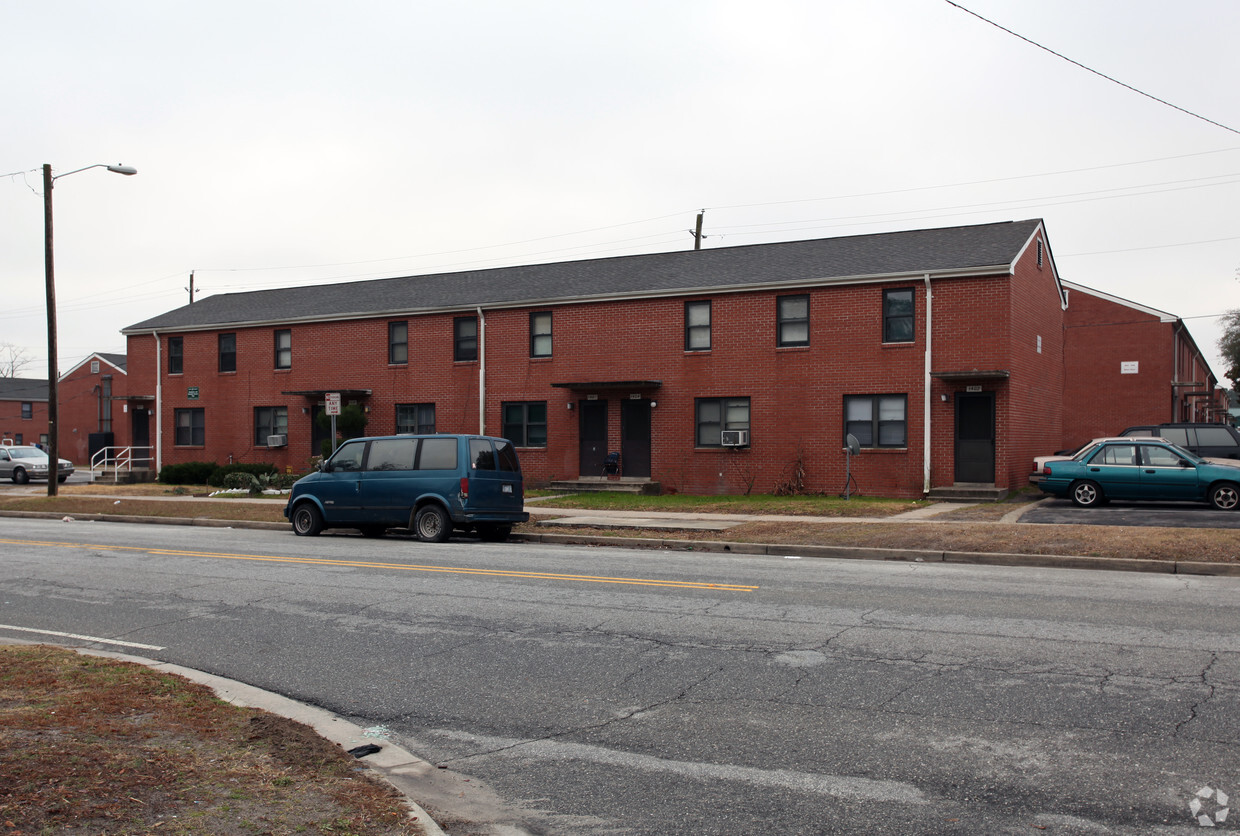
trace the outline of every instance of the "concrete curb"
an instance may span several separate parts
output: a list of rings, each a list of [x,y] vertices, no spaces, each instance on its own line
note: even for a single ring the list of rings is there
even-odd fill
[[[1174,574],[1240,577],[1240,563],[1216,563],[1200,561],[1166,561],[1070,555],[986,553],[840,546],[791,545],[567,534],[563,533],[516,533],[510,539],[521,542],[721,553],[828,558],[1049,568],[1063,568]],[[207,518],[184,518],[91,514],[72,515],[73,521],[90,521],[198,526],[289,531],[288,523],[222,520]],[[0,517],[60,519],[67,515],[46,512],[0,511]]]

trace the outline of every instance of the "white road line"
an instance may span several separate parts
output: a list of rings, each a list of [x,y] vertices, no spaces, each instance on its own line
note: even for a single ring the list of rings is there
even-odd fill
[[[46,635],[80,640],[95,643],[100,643],[147,650],[159,651],[166,648],[160,646],[75,634],[55,631],[43,630],[0,624],[0,630],[7,630]]]

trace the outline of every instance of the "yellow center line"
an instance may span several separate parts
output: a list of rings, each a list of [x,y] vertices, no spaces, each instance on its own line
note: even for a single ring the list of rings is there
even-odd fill
[[[391,569],[409,571],[547,580],[559,580],[589,583],[600,583],[743,592],[757,590],[757,586],[685,581],[669,581],[641,578],[632,578],[472,568],[465,567],[400,564],[379,562],[216,552],[131,546],[48,541],[21,540],[0,538],[0,543],[4,544],[58,548],[76,548],[109,551],[139,552],[153,555],[199,557],[235,560],[362,568]]]

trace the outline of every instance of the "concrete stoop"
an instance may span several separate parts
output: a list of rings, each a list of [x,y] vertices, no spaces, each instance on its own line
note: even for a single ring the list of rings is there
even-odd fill
[[[555,480],[549,486],[550,490],[566,493],[597,492],[615,492],[654,495],[661,494],[661,484],[648,478],[638,477],[623,477],[615,478],[599,476],[600,477],[580,477],[574,480]]]
[[[932,488],[926,498],[935,501],[969,501],[976,502],[981,501],[998,502],[1004,500],[1009,494],[1009,490],[986,483],[957,483],[953,485]]]

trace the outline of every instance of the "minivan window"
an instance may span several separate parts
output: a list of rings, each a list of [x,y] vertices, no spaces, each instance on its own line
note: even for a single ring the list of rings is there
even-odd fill
[[[469,444],[471,461],[473,469],[491,471],[495,470],[495,455],[490,441],[483,439],[470,439]]]
[[[330,460],[333,470],[344,471],[361,471],[365,447],[365,442],[357,442],[343,445]]]
[[[497,458],[500,471],[509,472],[520,472],[520,467],[518,458],[515,449],[511,443],[507,441],[497,441],[495,444],[497,451]]]
[[[1196,429],[1198,444],[1203,447],[1238,447],[1237,442],[1230,432],[1222,426],[1216,427],[1200,427]]]
[[[441,438],[437,437],[422,439],[420,455],[418,459],[417,470],[454,470],[457,466],[457,441],[455,437],[446,436]]]
[[[417,439],[384,439],[372,441],[369,456],[367,460],[367,471],[398,471],[413,470],[417,443]]]

